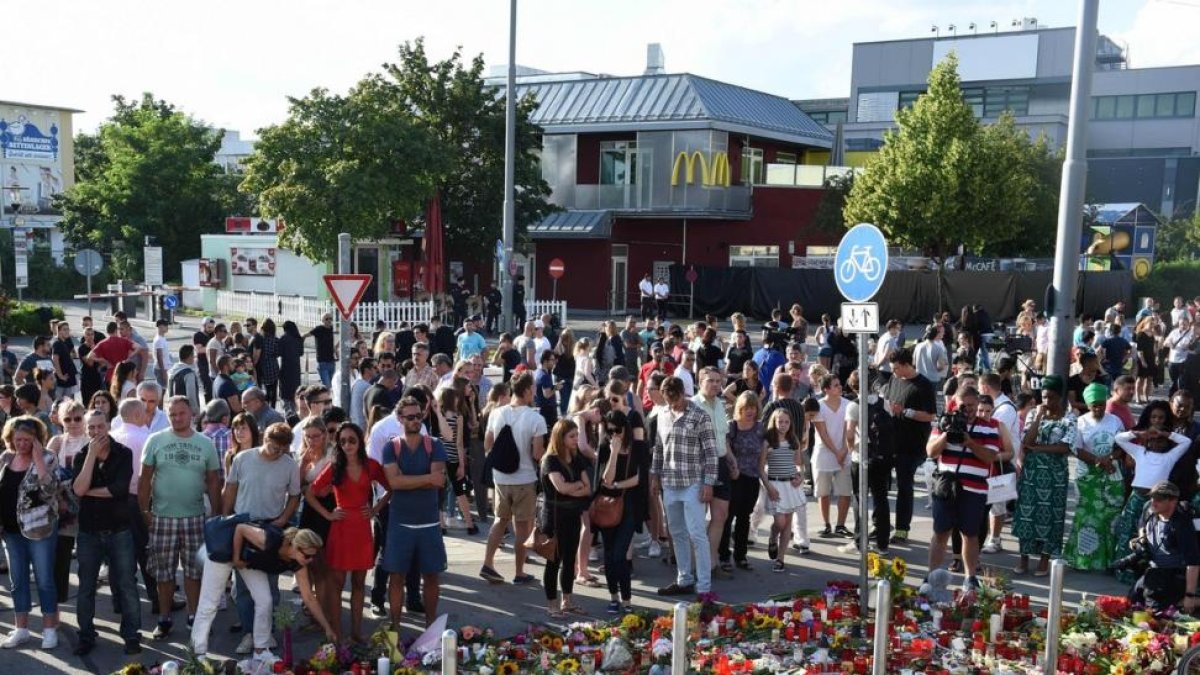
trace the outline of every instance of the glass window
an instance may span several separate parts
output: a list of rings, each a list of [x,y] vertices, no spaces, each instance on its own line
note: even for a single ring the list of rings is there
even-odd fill
[[[831,124],[835,124],[839,122],[845,123],[848,118],[848,111],[840,110],[838,111],[831,111],[827,113],[827,118],[826,123]]]
[[[1152,95],[1143,95],[1137,97],[1136,112],[1136,117],[1141,118],[1149,118],[1155,116],[1155,97]]]
[[[797,154],[789,152],[776,152],[775,163],[782,164],[797,164]]]
[[[1155,117],[1172,117],[1175,113],[1175,94],[1171,93],[1169,94],[1158,94],[1155,98],[1156,102],[1155,107]]]
[[[741,181],[743,185],[750,184],[759,185],[765,183],[765,168],[763,158],[763,150],[758,148],[746,147],[743,149],[741,167]]]
[[[631,185],[636,184],[636,141],[606,141],[600,143],[601,157],[600,185]]]
[[[1094,119],[1111,119],[1115,117],[1116,103],[1115,97],[1109,96],[1103,96],[1095,98],[1095,110]]]
[[[919,97],[925,93],[922,91],[903,91],[899,93],[899,100],[898,107],[901,109],[911,108]]]
[[[1136,96],[1132,95],[1122,95],[1116,97],[1115,117],[1118,119],[1131,119],[1134,117]]]
[[[779,267],[779,245],[730,245],[730,267]]]
[[[1196,92],[1183,92],[1177,94],[1175,110],[1176,117],[1195,117],[1196,96]]]
[[[984,112],[984,90],[979,88],[963,89],[963,95],[964,101],[972,110],[976,117],[982,117]]]

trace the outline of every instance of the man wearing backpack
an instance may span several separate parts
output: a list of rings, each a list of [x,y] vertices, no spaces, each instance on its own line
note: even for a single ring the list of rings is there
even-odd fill
[[[936,394],[932,383],[918,372],[913,363],[912,350],[903,347],[891,353],[892,376],[879,392],[886,402],[895,424],[895,469],[897,485],[896,519],[894,533],[890,539],[890,543],[903,543],[907,541],[913,513],[914,480],[917,469],[925,462],[926,454],[925,450],[931,431],[936,409]]]
[[[179,361],[172,365],[167,375],[167,398],[174,396],[185,396],[195,416],[200,415],[200,375],[196,365],[196,354],[194,345],[189,344],[179,347]]]
[[[511,379],[512,396],[510,405],[496,409],[489,417],[484,443],[485,452],[491,456],[495,498],[494,508],[496,516],[488,537],[484,562],[478,575],[491,583],[504,583],[504,578],[494,568],[495,555],[511,521],[514,525],[515,584],[527,584],[534,581],[534,577],[524,572],[526,553],[524,544],[532,530],[536,503],[537,464],[544,453],[544,437],[547,433],[546,421],[531,405],[534,399],[534,381],[532,375],[525,371]],[[517,462],[511,461],[515,451]]]

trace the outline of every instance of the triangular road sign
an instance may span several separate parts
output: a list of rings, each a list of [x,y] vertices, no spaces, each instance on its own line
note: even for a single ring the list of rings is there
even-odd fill
[[[354,310],[364,294],[373,277],[369,274],[327,274],[322,277],[342,317],[346,320],[350,320]]]

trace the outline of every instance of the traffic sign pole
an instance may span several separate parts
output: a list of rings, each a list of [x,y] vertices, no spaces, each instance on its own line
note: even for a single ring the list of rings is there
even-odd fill
[[[339,350],[340,362],[340,374],[339,383],[341,404],[345,410],[349,411],[351,398],[350,365],[350,319],[343,314],[339,319],[339,334],[340,346]],[[338,272],[342,274],[351,274],[351,234],[341,232],[338,236]],[[351,307],[347,314],[353,311]],[[362,297],[360,291],[358,298]],[[357,304],[357,298],[353,304]]]
[[[833,270],[837,287],[846,300],[853,304],[844,304],[841,322],[843,330],[858,333],[859,405],[858,423],[859,475],[859,573],[861,606],[867,607],[869,598],[868,589],[867,559],[869,543],[868,506],[868,397],[870,389],[868,347],[868,332],[878,332],[878,310],[870,311],[872,306],[868,302],[881,288],[888,269],[888,257],[887,242],[878,228],[871,224],[862,223],[853,227],[843,237],[836,252]],[[873,322],[875,331],[869,330]]]

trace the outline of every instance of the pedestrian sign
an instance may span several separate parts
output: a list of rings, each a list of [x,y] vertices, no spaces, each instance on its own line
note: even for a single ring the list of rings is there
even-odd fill
[[[886,240],[878,228],[872,224],[862,223],[853,227],[843,236],[836,253],[834,261],[834,275],[838,289],[846,300],[857,303],[867,302],[879,291],[885,278],[888,265],[888,253]]]

